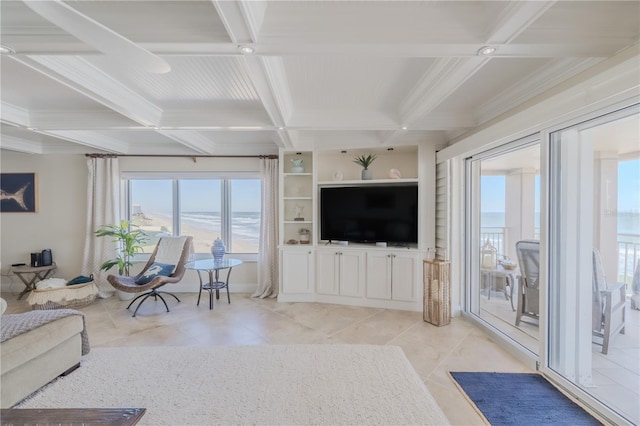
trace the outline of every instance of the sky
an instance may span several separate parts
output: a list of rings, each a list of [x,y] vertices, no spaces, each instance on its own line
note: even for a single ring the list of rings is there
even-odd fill
[[[640,213],[640,158],[635,160],[623,161],[619,162],[618,173],[618,200],[617,211],[620,213],[631,212]],[[504,213],[505,209],[505,176],[481,176],[481,212],[495,212]],[[539,213],[540,207],[540,178],[536,175],[535,184],[535,211]],[[503,226],[503,224],[493,223],[494,220],[500,220],[499,216],[489,219],[492,223],[487,226]],[[629,232],[628,227],[634,228],[634,234],[636,225],[628,222],[625,232]]]
[[[180,191],[180,202],[181,210],[187,212],[220,211],[221,187],[219,180],[181,180]],[[132,180],[133,204],[140,204],[143,211],[170,212],[172,207],[172,180]],[[259,179],[237,179],[232,182],[232,211],[260,211],[261,200],[260,185]]]
[[[640,160],[636,159],[637,160],[619,162],[618,173],[618,211],[623,212],[633,211],[640,212]]]

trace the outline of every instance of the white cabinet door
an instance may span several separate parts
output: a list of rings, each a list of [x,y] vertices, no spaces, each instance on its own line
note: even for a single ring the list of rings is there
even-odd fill
[[[401,301],[416,301],[416,286],[417,260],[415,255],[400,252],[392,253],[392,280],[391,299]]]
[[[366,289],[366,296],[369,298],[391,300],[391,256],[386,252],[369,252],[367,256],[366,278],[367,282]]]
[[[282,253],[282,286],[281,291],[285,294],[307,294],[312,292],[314,271],[313,266],[313,252],[310,250],[284,250]]]
[[[340,263],[340,285],[339,287],[340,295],[349,296],[362,297],[364,293],[364,252],[341,251],[339,255]]]
[[[340,291],[339,280],[339,253],[335,250],[317,250],[317,276],[316,280],[317,286],[317,292],[321,294],[338,295]]]

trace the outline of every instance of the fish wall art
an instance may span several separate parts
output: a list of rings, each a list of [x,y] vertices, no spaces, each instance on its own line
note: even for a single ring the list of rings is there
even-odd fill
[[[35,173],[0,173],[0,212],[37,212],[37,182]]]

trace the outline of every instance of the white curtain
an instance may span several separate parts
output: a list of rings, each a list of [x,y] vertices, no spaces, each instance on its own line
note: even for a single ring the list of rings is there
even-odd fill
[[[253,297],[258,297],[262,298],[271,297],[276,297],[278,294],[279,283],[278,260],[278,159],[260,159],[260,171],[262,186],[261,190],[262,198],[261,203],[262,209],[261,214],[260,243],[258,259],[258,285]]]
[[[89,158],[87,162],[88,168],[88,177],[86,219],[86,231],[82,270],[83,275],[93,274],[102,296],[106,296],[108,291],[112,293],[113,289],[106,280],[107,272],[100,271],[100,265],[106,260],[113,258],[117,249],[117,243],[108,237],[96,238],[95,231],[102,226],[120,223],[120,186],[118,158]]]

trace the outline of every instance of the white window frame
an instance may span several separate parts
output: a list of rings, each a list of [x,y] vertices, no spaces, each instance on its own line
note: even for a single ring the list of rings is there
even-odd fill
[[[231,220],[232,203],[231,196],[231,184],[233,180],[261,180],[259,172],[124,172],[120,174],[123,182],[124,199],[122,217],[130,218],[131,207],[132,203],[131,180],[172,180],[172,215],[174,235],[180,235],[180,207],[179,180],[221,180],[221,219],[221,237],[226,242],[231,242],[232,225]],[[237,253],[229,252],[233,257],[248,262],[257,262],[259,253]],[[210,257],[209,253],[193,253],[193,260]],[[146,253],[136,256],[136,261],[146,261],[150,254]]]

